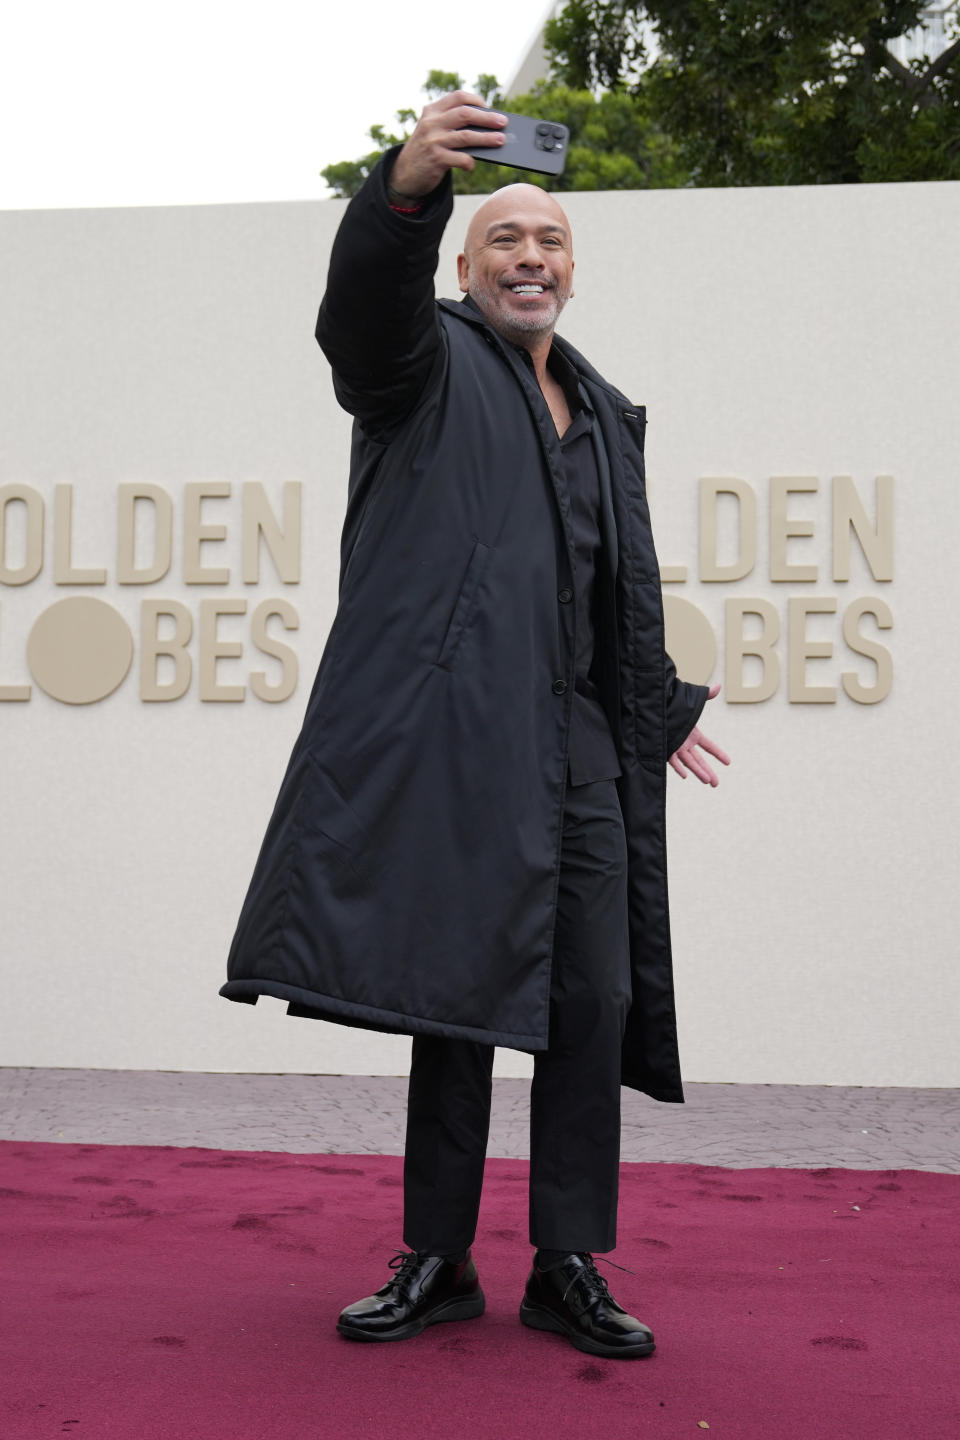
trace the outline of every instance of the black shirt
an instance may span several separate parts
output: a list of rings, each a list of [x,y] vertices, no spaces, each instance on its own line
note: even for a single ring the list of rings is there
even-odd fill
[[[600,523],[600,487],[592,436],[595,417],[572,366],[554,346],[548,359],[548,369],[563,389],[572,421],[559,440],[562,459],[562,478],[566,488],[574,550],[574,578],[576,605],[575,662],[575,684],[569,742],[569,781],[573,786],[618,777],[621,773],[609,724],[592,674],[594,658],[596,613],[596,574],[603,561],[603,544]],[[532,368],[529,352],[521,351]]]

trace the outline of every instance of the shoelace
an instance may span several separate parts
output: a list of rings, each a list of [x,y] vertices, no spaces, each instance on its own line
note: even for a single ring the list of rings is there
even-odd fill
[[[388,1267],[396,1272],[394,1280],[389,1283],[396,1287],[398,1297],[406,1292],[413,1278],[413,1273],[417,1266],[424,1258],[424,1253],[401,1251],[396,1253],[388,1263]]]
[[[578,1257],[583,1263],[583,1269],[576,1271],[563,1293],[561,1303],[565,1302],[570,1291],[578,1281],[587,1278],[590,1288],[600,1292],[594,1297],[613,1301],[606,1279],[598,1271],[595,1257],[588,1252],[579,1252]],[[636,1274],[627,1268],[601,1257],[597,1257],[604,1263],[629,1274]]]
[[[409,1280],[414,1266],[420,1258],[416,1252],[408,1252],[400,1250],[388,1261],[388,1268],[396,1272],[394,1283],[399,1287]]]

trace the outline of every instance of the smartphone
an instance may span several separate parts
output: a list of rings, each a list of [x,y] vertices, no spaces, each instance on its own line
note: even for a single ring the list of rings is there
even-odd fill
[[[564,170],[569,138],[568,126],[500,110],[495,112],[506,116],[508,124],[503,133],[505,137],[504,145],[494,148],[479,146],[467,148],[465,153],[487,162],[559,176]],[[477,125],[462,128],[488,128],[478,121]],[[480,115],[487,113],[476,107]]]

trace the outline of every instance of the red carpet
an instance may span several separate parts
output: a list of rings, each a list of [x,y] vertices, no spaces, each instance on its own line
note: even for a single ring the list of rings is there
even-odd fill
[[[559,1338],[522,1329],[516,1314],[527,1267],[525,1163],[489,1161],[477,1259],[489,1306],[484,1318],[435,1327],[411,1342],[371,1347],[340,1340],[332,1328],[340,1306],[378,1287],[398,1241],[401,1162],[397,1159],[6,1142],[0,1145],[2,1359],[0,1363],[0,1438],[22,1440],[71,1435],[90,1440],[461,1440],[553,1440],[557,1437],[674,1440],[708,1434],[712,1440],[954,1440],[960,1435],[958,1245],[960,1177],[917,1172],[741,1170],[671,1165],[623,1165],[619,1262],[638,1273],[609,1272],[613,1294],[654,1328],[660,1347],[652,1359],[627,1363],[591,1359]]]

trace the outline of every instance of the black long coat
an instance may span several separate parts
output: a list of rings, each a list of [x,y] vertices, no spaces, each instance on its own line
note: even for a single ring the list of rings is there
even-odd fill
[[[292,1012],[385,1031],[440,1034],[535,1052],[547,1047],[549,987],[573,685],[574,604],[558,604],[558,592],[572,586],[572,549],[556,434],[530,371],[471,304],[433,301],[439,242],[453,206],[447,181],[413,218],[389,209],[382,165],[350,204],[336,239],[316,334],[333,368],[337,399],[355,418],[338,611],[242,911],[221,994],[248,1003],[263,994],[286,999]],[[633,999],[623,1050],[623,1082],[662,1100],[682,1100],[671,971],[664,819],[666,760],[697,721],[706,690],[679,682],[664,649],[659,575],[644,489],[644,415],[558,337],[589,393],[603,439],[598,454],[616,559],[604,569],[598,630],[600,681],[623,769],[618,785],[628,840]]]

